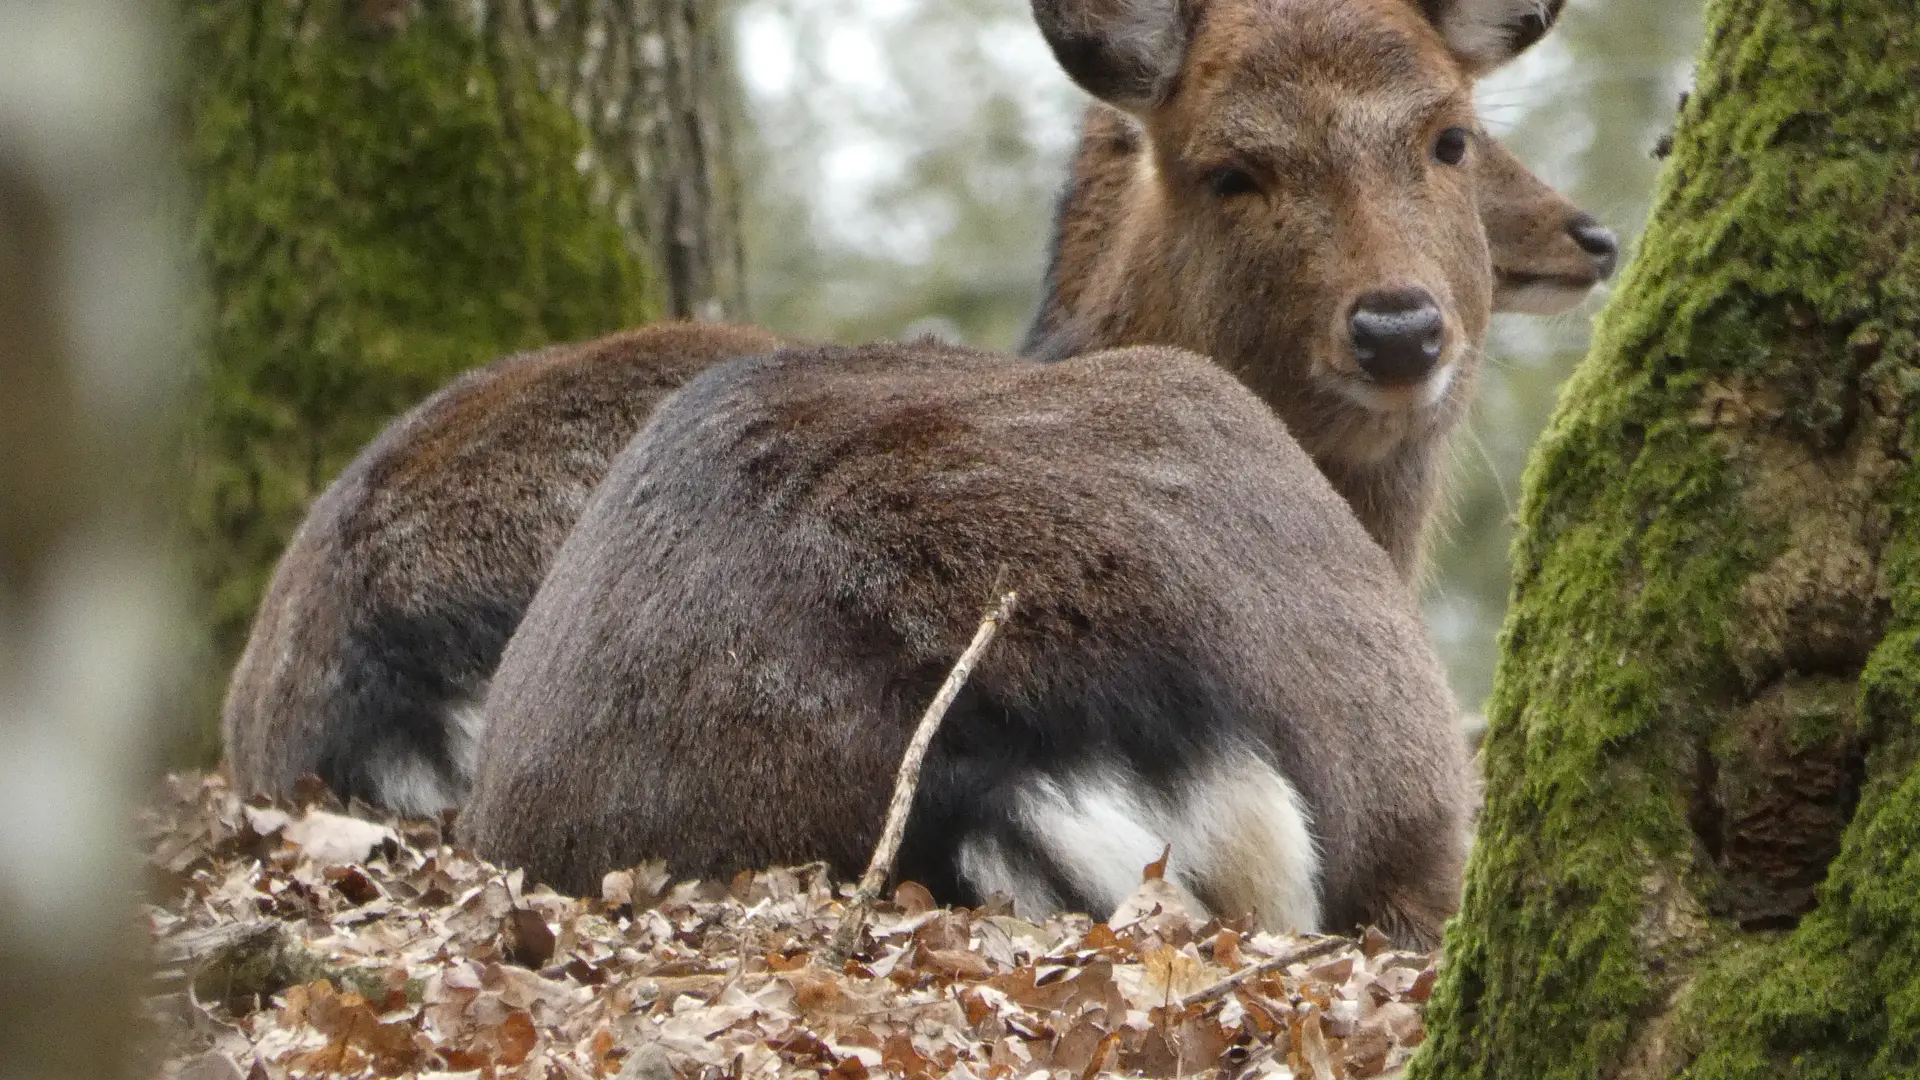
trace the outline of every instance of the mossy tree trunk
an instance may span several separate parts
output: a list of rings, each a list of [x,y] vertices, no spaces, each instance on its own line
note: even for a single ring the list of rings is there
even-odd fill
[[[1514,584],[1485,748],[1487,796],[1462,914],[1449,934],[1446,971],[1431,1009],[1431,1041],[1411,1073],[1420,1078],[1754,1077],[1854,1079],[1920,1076],[1920,473],[1914,467],[1920,394],[1920,8],[1910,0],[1711,0],[1706,42],[1645,240],[1528,469]]]
[[[728,78],[717,20],[685,21],[685,0],[484,0],[186,0],[186,112],[208,312],[196,408],[188,426],[188,520],[212,630],[203,703],[208,714],[274,562],[309,501],[381,426],[457,372],[525,347],[587,337],[671,312],[718,315],[712,272],[693,286],[680,265],[732,266],[733,232],[723,213],[704,204],[700,226],[684,222],[685,188],[708,192],[728,172],[725,131],[706,125],[696,146],[661,158],[654,148],[699,94]],[[680,96],[659,94],[660,71],[682,53],[708,63]],[[647,27],[679,18],[679,38]]]

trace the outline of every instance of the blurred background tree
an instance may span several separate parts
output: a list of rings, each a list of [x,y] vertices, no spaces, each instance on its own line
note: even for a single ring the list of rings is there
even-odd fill
[[[697,0],[259,0],[187,0],[183,88],[197,255],[204,278],[204,340],[187,436],[187,521],[211,631],[206,683],[194,697],[207,717],[275,560],[310,501],[377,430],[455,373],[511,351],[642,323],[662,313],[716,317],[739,305],[738,207],[727,150],[737,106],[725,6]]]
[[[0,755],[9,773],[0,787],[0,1074],[22,1080],[91,1080],[125,1075],[139,1030],[129,1019],[145,981],[146,946],[136,905],[138,877],[130,827],[168,724],[161,689],[171,682],[184,606],[172,575],[161,489],[149,481],[156,457],[166,455],[184,360],[182,253],[164,194],[176,188],[166,93],[170,13],[144,0],[0,0],[0,489]]]
[[[1024,0],[739,0],[739,55],[753,119],[746,239],[750,310],[757,321],[787,333],[850,341],[933,330],[984,347],[1016,345],[1038,300],[1055,192],[1064,177],[1084,98],[1061,75],[1034,29]],[[1481,85],[1482,109],[1490,127],[1546,178],[1631,240],[1645,218],[1657,165],[1650,153],[1672,116],[1701,30],[1699,0],[1574,0],[1546,42]],[[1496,632],[1506,603],[1514,492],[1527,450],[1546,421],[1561,381],[1584,352],[1597,297],[1577,312],[1550,320],[1515,315],[1497,319],[1473,420],[1456,441],[1451,513],[1437,548],[1426,605],[1464,706],[1476,711],[1490,690]]]

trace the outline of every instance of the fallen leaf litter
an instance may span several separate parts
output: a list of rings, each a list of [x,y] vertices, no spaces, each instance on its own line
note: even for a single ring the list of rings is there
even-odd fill
[[[1150,874],[1107,924],[1075,915],[1029,923],[1002,907],[942,909],[912,883],[876,907],[854,953],[838,971],[820,966],[848,896],[817,866],[744,874],[727,883],[674,882],[656,865],[609,874],[597,899],[563,897],[452,847],[440,823],[366,820],[328,807],[245,806],[212,776],[170,778],[146,820],[156,977],[146,1006],[155,1023],[155,1075],[173,1080],[282,1080],[319,1076],[567,1080],[773,1077],[1088,1078],[1101,1075],[1344,1078],[1394,1076],[1425,1035],[1421,1010],[1434,981],[1434,956],[1395,951],[1376,932],[1359,939],[1281,936],[1190,915],[1169,884]]]

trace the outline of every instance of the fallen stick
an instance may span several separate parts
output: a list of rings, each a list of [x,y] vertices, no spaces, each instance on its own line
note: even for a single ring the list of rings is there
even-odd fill
[[[1017,600],[1017,592],[1008,592],[984,619],[925,712],[904,754],[882,833],[863,876],[822,959],[829,968],[839,969],[856,946],[873,906],[892,871],[917,787],[922,763],[931,742],[945,716],[982,654],[993,640],[1002,624],[1010,617]]]
[[[1355,942],[1345,938],[1329,937],[1300,947],[1278,956],[1243,969],[1183,998],[1178,1004],[1181,1009],[1223,997],[1244,983],[1277,970],[1354,946]]]

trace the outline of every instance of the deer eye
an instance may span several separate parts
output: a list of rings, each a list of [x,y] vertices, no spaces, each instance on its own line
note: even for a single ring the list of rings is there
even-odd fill
[[[1217,196],[1224,198],[1256,193],[1260,190],[1258,182],[1253,175],[1244,169],[1233,166],[1221,166],[1211,170],[1206,174],[1205,181],[1212,192]]]
[[[1451,166],[1461,165],[1465,157],[1471,140],[1471,132],[1462,127],[1450,127],[1441,132],[1436,138],[1432,151],[1433,157],[1441,163]]]

